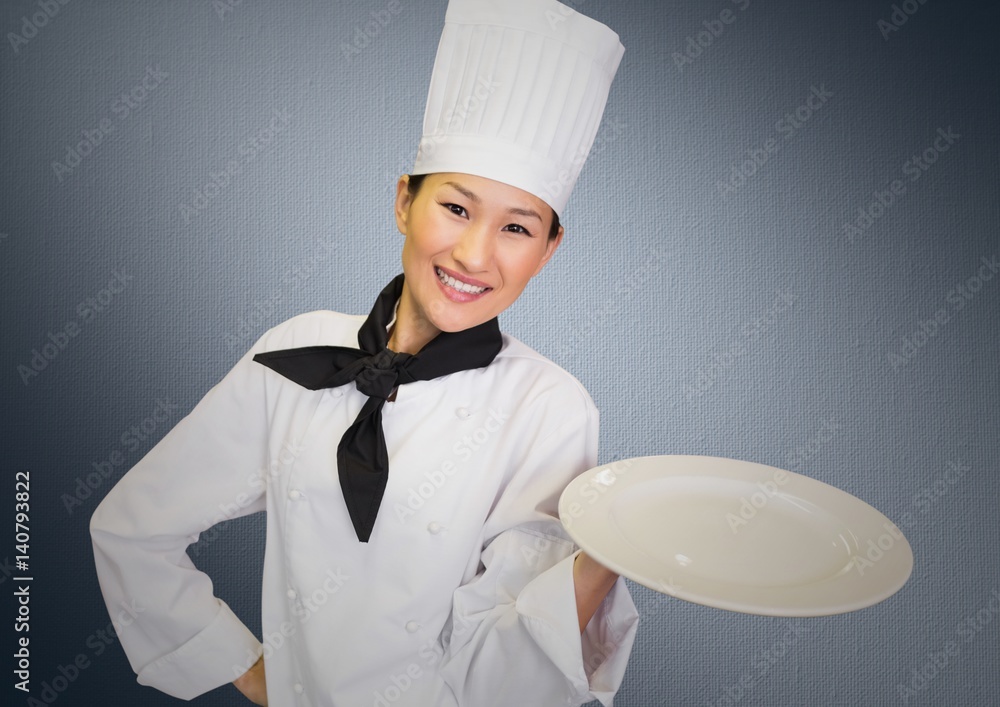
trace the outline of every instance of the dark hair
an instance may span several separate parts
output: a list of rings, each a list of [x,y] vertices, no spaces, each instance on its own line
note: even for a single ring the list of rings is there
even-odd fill
[[[408,191],[411,197],[416,197],[419,191],[423,181],[427,174],[421,174],[419,175],[409,175],[408,186]],[[553,209],[552,213],[553,219],[548,236],[549,240],[554,239],[558,234],[560,223],[558,216]]]

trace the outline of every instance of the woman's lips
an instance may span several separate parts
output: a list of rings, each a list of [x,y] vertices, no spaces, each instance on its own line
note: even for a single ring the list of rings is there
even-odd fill
[[[485,288],[492,289],[488,284],[471,277],[457,273],[441,266],[434,266],[436,271],[439,275],[444,274],[460,282],[479,288]]]
[[[463,278],[459,278],[450,272],[439,267],[435,266],[435,274],[438,285],[448,299],[455,302],[464,303],[477,300],[489,292],[492,288],[478,283],[478,281],[469,282]]]

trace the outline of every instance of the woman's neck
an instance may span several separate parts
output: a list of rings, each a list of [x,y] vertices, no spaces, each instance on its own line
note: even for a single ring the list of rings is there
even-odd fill
[[[442,332],[423,316],[418,316],[411,302],[408,292],[404,287],[396,312],[396,319],[389,333],[388,348],[394,352],[401,353],[416,354],[428,343]]]

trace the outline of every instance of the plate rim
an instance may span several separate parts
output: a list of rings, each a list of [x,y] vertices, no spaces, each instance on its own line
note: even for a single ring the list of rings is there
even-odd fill
[[[800,473],[753,461],[708,455],[670,454],[632,457],[597,465],[576,476],[560,494],[557,507],[560,520],[565,530],[582,550],[613,571],[649,589],[693,603],[734,612],[786,618],[797,617],[826,616],[854,611],[873,606],[896,594],[908,581],[913,571],[914,560],[911,546],[899,526],[876,508],[859,497],[821,480]],[[578,525],[579,517],[567,518],[569,505],[577,498],[569,498],[584,487],[592,484],[612,486],[627,472],[621,469],[623,463],[628,471],[635,463],[656,463],[653,459],[675,465],[694,459],[699,464],[735,465],[758,471],[779,472],[786,474],[797,484],[826,493],[833,493],[841,502],[863,508],[872,522],[882,520],[890,524],[897,533],[892,549],[899,559],[891,566],[900,565],[900,570],[887,581],[875,584],[873,590],[853,599],[844,601],[807,602],[794,606],[770,605],[704,595],[696,591],[687,591],[675,584],[673,576],[658,580],[651,579],[647,574],[630,568],[591,543],[584,533],[582,538]],[[814,584],[819,587],[829,586],[829,578]],[[667,478],[682,474],[672,471],[661,476]],[[599,496],[613,497],[616,491]],[[602,474],[606,475],[604,480],[595,480]],[[895,553],[897,547],[904,551]]]

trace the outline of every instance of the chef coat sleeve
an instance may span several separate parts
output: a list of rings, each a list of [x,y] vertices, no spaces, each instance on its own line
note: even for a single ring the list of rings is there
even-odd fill
[[[637,628],[638,615],[622,577],[618,579],[581,636],[574,589],[573,564],[578,552],[558,520],[557,503],[563,488],[577,475],[596,465],[598,412],[584,391],[585,404],[560,408],[558,420],[566,420],[554,430],[525,440],[526,453],[486,523],[484,548],[478,575],[454,593],[452,616],[442,638],[443,654],[442,674],[461,706],[513,704],[529,706],[580,705],[595,699],[609,707],[622,680]]]
[[[90,525],[100,585],[120,641],[140,682],[179,698],[190,699],[235,679],[238,666],[248,669],[261,653],[261,644],[224,602],[214,596],[211,579],[196,568],[185,549],[214,523],[264,510],[268,436],[264,390],[264,367],[250,361],[253,354],[262,347],[263,339],[157,444],[115,486],[96,509]]]

